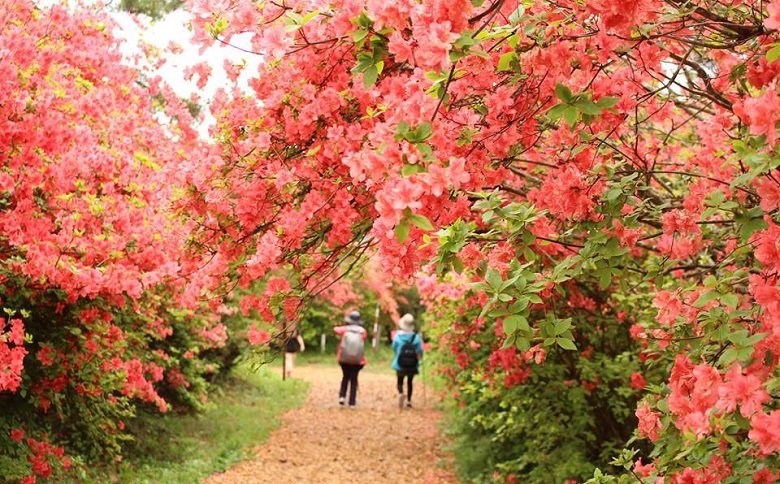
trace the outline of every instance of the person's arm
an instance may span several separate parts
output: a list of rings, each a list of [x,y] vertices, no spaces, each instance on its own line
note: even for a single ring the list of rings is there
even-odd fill
[[[423,353],[423,348],[422,337],[420,333],[416,333],[416,347],[419,359],[422,359]]]
[[[343,335],[347,330],[346,326],[337,326],[335,327],[334,328],[334,332],[339,335]]]
[[[299,333],[296,337],[296,338],[299,343],[301,352],[305,351],[305,346],[304,341],[301,335]]]

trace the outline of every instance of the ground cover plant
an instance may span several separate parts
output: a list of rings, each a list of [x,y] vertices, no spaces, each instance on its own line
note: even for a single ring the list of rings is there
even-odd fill
[[[127,483],[153,482],[162,484],[166,483],[199,482],[212,474],[223,472],[231,466],[251,456],[251,451],[279,425],[281,413],[302,403],[308,386],[301,380],[282,381],[280,372],[270,367],[254,368],[248,363],[234,368],[226,381],[203,412],[184,415],[151,413],[144,415],[134,427],[134,441],[126,449],[122,461],[92,468],[78,476],[80,482],[104,483],[108,482]]]

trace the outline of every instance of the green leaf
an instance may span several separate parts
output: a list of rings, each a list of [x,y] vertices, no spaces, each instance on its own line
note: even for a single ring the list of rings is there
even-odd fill
[[[769,333],[758,333],[751,336],[749,337],[744,340],[744,346],[748,347],[752,347],[753,346],[765,338],[768,334]]]
[[[739,299],[737,294],[733,293],[729,293],[721,296],[719,299],[722,303],[728,307],[735,308],[739,305]]]
[[[556,338],[555,341],[560,347],[567,350],[575,351],[578,349],[577,348],[573,341],[563,338]]]
[[[364,87],[368,88],[374,85],[378,77],[379,72],[376,65],[370,65],[363,73],[363,77]]]
[[[408,217],[412,224],[423,230],[428,231],[433,231],[434,227],[427,217],[419,214],[413,214]]]
[[[520,23],[525,13],[525,9],[523,5],[520,5],[509,17],[509,22],[513,27]]]
[[[612,107],[622,99],[618,97],[604,97],[595,102],[597,106],[602,109],[608,109]]]
[[[502,286],[503,280],[500,274],[496,270],[492,268],[488,268],[485,275],[485,279],[488,284],[494,289],[498,289]]]
[[[766,54],[766,56],[767,62],[771,63],[779,59],[780,57],[780,44],[775,44]]]
[[[567,87],[560,83],[556,83],[555,93],[556,97],[562,101],[567,104],[571,104],[573,97],[572,91]]]
[[[522,315],[514,315],[516,316],[512,316],[512,318],[517,318],[517,330],[524,333],[528,333],[532,330],[526,318]]]
[[[719,298],[720,294],[717,290],[713,290],[706,293],[700,295],[698,299],[693,303],[693,307],[698,308],[704,307],[706,305],[710,302]]]
[[[423,122],[425,123],[420,124],[417,130],[417,138],[420,142],[426,140],[432,136],[432,124],[428,122]]]
[[[511,318],[506,318],[503,322],[502,328],[505,335],[505,336],[509,336],[513,335],[516,331],[517,330],[516,321]]]
[[[578,110],[573,106],[567,106],[563,113],[563,117],[567,124],[568,124],[572,127],[577,123],[580,118],[580,114]]]
[[[602,290],[606,290],[611,285],[612,279],[612,274],[608,267],[607,269],[603,270],[599,275],[599,284]]]
[[[563,104],[558,104],[550,108],[547,114],[552,121],[556,121],[563,117],[564,112],[569,108],[569,105],[561,103]]]
[[[500,57],[497,65],[497,69],[499,72],[511,70],[511,65],[512,61],[516,59],[517,55],[515,51],[511,51],[504,54]]]
[[[554,325],[553,332],[555,336],[561,335],[563,333],[571,327],[572,320],[571,318],[567,318],[556,321]]]
[[[407,164],[402,167],[401,174],[404,176],[409,176],[416,173],[423,171],[423,169],[420,165],[414,164]]]
[[[738,349],[734,348],[730,348],[723,352],[723,353],[718,360],[720,364],[724,366],[728,365],[736,360],[738,356]]]
[[[402,243],[407,239],[410,231],[410,227],[409,223],[407,219],[402,219],[396,226],[394,229],[394,232],[399,242]]]
[[[311,12],[302,17],[302,19],[301,23],[304,25],[311,21],[312,20],[320,14],[320,10],[315,10]]]
[[[755,232],[766,229],[768,226],[767,222],[762,218],[756,218],[749,220],[742,225],[739,230],[741,240],[744,241],[748,240]]]
[[[529,350],[531,345],[530,346],[530,341],[526,338],[517,337],[515,340],[515,345],[520,351],[524,352]]]
[[[584,99],[580,99],[573,104],[582,112],[586,114],[593,115],[595,116],[601,114],[602,111],[601,108],[591,101]]]

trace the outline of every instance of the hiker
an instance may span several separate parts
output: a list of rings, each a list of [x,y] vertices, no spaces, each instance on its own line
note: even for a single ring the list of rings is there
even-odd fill
[[[286,378],[291,378],[297,353],[305,351],[305,346],[304,341],[297,327],[296,327],[286,341],[285,346],[285,374]]]
[[[391,366],[396,371],[399,408],[403,408],[404,404],[404,398],[406,398],[405,404],[407,408],[412,408],[413,379],[419,370],[419,361],[422,357],[423,353],[422,340],[420,335],[415,331],[414,318],[411,314],[406,313],[398,321],[398,329],[393,336],[392,345],[394,356]],[[403,387],[404,378],[407,378],[407,392],[404,396]]]
[[[337,359],[342,370],[342,378],[339,395],[339,405],[344,406],[347,395],[347,389],[349,386],[349,397],[348,404],[350,409],[355,409],[358,383],[358,374],[366,363],[364,351],[364,344],[367,337],[367,332],[362,326],[361,314],[357,311],[351,311],[345,318],[346,325],[334,327],[334,332],[342,337],[338,348]]]

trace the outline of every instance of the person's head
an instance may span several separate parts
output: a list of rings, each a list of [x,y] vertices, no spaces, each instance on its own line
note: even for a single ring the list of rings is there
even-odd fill
[[[399,320],[399,328],[404,331],[413,331],[415,326],[414,323],[414,317],[410,314],[406,312]]]
[[[359,311],[350,311],[345,318],[345,322],[349,324],[359,325],[363,325],[362,324],[361,316]]]

